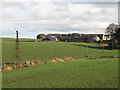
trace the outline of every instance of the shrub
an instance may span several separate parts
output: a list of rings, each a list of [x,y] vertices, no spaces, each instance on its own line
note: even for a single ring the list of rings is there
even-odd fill
[[[42,61],[40,60],[37,61],[38,64],[42,64]]]
[[[25,62],[26,66],[30,66],[30,61],[27,61]]]
[[[74,61],[75,59],[71,57],[68,57],[64,58],[64,61]]]
[[[36,65],[33,60],[31,63],[31,65]]]
[[[10,70],[14,69],[10,66],[7,66],[2,69],[6,71],[8,70]]]
[[[12,65],[13,69],[14,69],[18,68],[17,65]]]
[[[60,58],[55,58],[55,61],[58,62],[64,62],[64,60]]]

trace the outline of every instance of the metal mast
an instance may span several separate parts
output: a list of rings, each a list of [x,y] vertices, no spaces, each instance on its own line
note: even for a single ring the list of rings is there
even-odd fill
[[[19,65],[21,63],[20,50],[20,45],[18,37],[18,31],[16,31],[16,42],[15,46],[14,59],[14,63]]]

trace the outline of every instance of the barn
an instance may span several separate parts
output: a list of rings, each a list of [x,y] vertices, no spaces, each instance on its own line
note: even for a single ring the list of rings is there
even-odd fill
[[[57,36],[51,36],[47,38],[50,40],[48,41],[57,41],[59,40],[55,37]]]
[[[50,36],[46,38],[41,41],[58,41],[57,37],[55,36]]]

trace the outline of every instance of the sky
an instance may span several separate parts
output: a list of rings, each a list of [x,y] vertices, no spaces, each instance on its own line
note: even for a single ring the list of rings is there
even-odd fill
[[[65,0],[67,1],[59,0],[13,0],[3,0],[5,1],[0,1],[2,2],[0,6],[0,30],[2,33],[1,37],[6,37],[15,38],[15,30],[18,30],[20,35],[20,38],[36,38],[37,35],[42,33],[43,34],[50,34],[48,33],[55,34],[74,33],[97,34],[103,34],[105,33],[105,29],[109,24],[114,23],[118,24],[118,4],[117,0],[112,0],[101,2],[98,0],[96,3],[95,0],[86,0],[79,2],[79,0]]]

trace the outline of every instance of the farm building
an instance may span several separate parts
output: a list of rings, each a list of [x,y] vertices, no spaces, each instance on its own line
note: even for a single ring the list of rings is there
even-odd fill
[[[103,35],[103,40],[111,40],[111,35]]]
[[[41,41],[58,41],[57,37],[54,36],[50,36],[46,38]]]
[[[42,39],[42,41],[59,41],[57,40],[61,41],[74,42],[99,42],[105,40],[111,40],[111,36],[110,35],[98,34],[86,34],[74,33],[72,34],[50,34],[46,35],[40,34],[37,36],[37,39]]]
[[[57,39],[59,39],[59,41],[63,41],[74,42],[97,42],[105,40],[110,40],[111,38],[112,37],[107,35],[101,34],[79,34],[77,35],[70,35],[72,36],[65,35],[61,36]]]
[[[58,41],[57,37],[55,36],[52,36],[48,37],[49,41]]]

